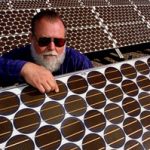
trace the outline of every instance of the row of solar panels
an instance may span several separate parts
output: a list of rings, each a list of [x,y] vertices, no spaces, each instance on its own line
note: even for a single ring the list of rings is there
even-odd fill
[[[62,16],[66,23],[68,27],[68,45],[77,49],[83,53],[89,53],[94,51],[98,51],[108,49],[117,48],[141,43],[145,43],[150,42],[150,10],[150,5],[145,5],[134,7],[136,6],[122,5],[118,6],[101,6],[93,7],[95,6],[81,7],[60,7],[55,8]],[[0,49],[1,53],[7,51],[11,50],[13,48],[29,43],[28,35],[30,31],[30,24],[32,16],[37,13],[38,9],[27,9],[23,10],[0,10]]]
[[[133,5],[131,4],[140,5],[142,4],[146,5],[150,5],[150,0],[62,0],[64,1],[60,0],[1,0],[0,3],[0,10],[15,9],[25,9],[23,8],[30,9],[44,8],[55,7],[63,7],[61,6],[70,7],[88,6],[101,6],[118,5]]]

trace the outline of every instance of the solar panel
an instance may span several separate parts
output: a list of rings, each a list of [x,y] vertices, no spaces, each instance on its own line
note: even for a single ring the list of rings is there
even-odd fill
[[[1,2],[3,8],[3,3],[9,6],[8,10],[0,10],[0,44],[0,52],[1,54],[6,51],[9,51],[13,48],[23,46],[30,42],[28,37],[25,35],[29,35],[30,29],[30,25],[31,19],[35,13],[36,13],[40,10],[53,8],[60,13],[62,17],[66,23],[68,28],[68,32],[67,43],[69,47],[72,47],[78,50],[82,53],[88,53],[100,51],[109,49],[113,49],[137,44],[146,43],[150,41],[149,37],[150,37],[149,8],[148,2],[146,0],[142,1],[140,5],[136,5],[137,0],[132,3],[129,1],[112,0],[108,1],[96,1],[89,1],[85,0],[79,1],[76,0],[72,1],[64,0],[66,1],[54,0],[39,0],[41,1],[31,0],[27,1],[23,0],[6,1]],[[17,41],[15,40],[18,36],[22,38]],[[26,39],[22,39],[23,36]],[[12,41],[9,39],[13,39]]]
[[[109,3],[105,0],[82,0],[84,6],[108,6]]]
[[[76,29],[68,29],[68,41],[67,45],[70,47],[73,47],[80,51],[82,53],[89,53],[98,51],[106,49],[111,49],[113,46],[113,42],[109,39],[108,38],[108,34],[106,34],[102,28],[98,26],[92,26],[94,27],[89,27],[85,28],[83,27]]]
[[[25,9],[27,10],[13,10],[1,11],[0,14],[0,20],[1,18],[0,26],[1,30],[0,31],[0,35],[3,36],[18,34],[29,33],[30,29],[31,20],[32,16],[36,13],[36,10],[30,9],[31,10]]]
[[[6,52],[8,52],[13,49],[16,48],[25,46],[25,45],[30,43],[29,36],[28,34],[24,34],[22,35],[16,35],[12,36],[14,35],[8,36],[0,37],[0,55],[1,55]]]
[[[18,0],[15,0],[11,1],[11,7],[14,9],[33,9],[44,8],[48,8],[49,6],[49,2],[46,0],[37,0],[39,1],[35,0],[20,0],[22,1]]]
[[[64,1],[58,0],[49,0],[49,2],[51,5],[51,7],[79,7],[80,5],[80,1],[76,0],[70,0],[72,1],[68,0],[62,0]]]
[[[150,21],[150,12],[146,10],[150,10],[150,5],[146,5],[144,6],[137,6],[137,8],[145,18],[145,20]],[[150,2],[149,1],[149,3],[150,3]]]
[[[82,27],[85,28],[89,26],[94,26],[99,25],[98,22],[99,21],[95,18],[95,14],[92,11],[92,7],[67,7],[63,8],[62,7],[58,8],[55,8],[57,12],[59,12],[63,18],[68,28],[78,28]]]
[[[128,0],[109,0],[110,4],[113,5],[131,5],[131,2]]]
[[[150,5],[150,4],[149,0],[141,0],[143,1],[137,0],[132,0],[134,4],[139,5],[143,4],[148,5]]]
[[[117,43],[116,45],[119,47],[129,46],[130,45],[134,45],[142,43],[146,43],[150,41],[150,30],[148,28],[146,23],[142,23],[141,22],[137,23],[120,25],[115,25],[109,26],[109,31],[113,34],[113,38],[116,39]]]
[[[0,3],[0,10],[5,10],[9,9],[9,0],[1,0]]]
[[[110,24],[120,24],[130,22],[135,22],[142,21],[140,17],[138,15],[136,11],[135,11],[133,6],[127,6],[125,5],[119,6],[113,5],[115,6],[101,7],[96,7],[96,12],[98,12],[100,17],[103,18],[104,22],[109,25]]]
[[[150,100],[150,57],[148,56],[105,66],[97,68],[94,68],[61,76],[56,77],[56,80],[59,86],[60,90],[58,93],[52,92],[45,94],[41,94],[35,89],[27,85],[21,85],[17,87],[7,88],[0,89],[0,147],[3,149],[27,149],[32,150],[36,149],[67,150],[75,149],[79,150],[118,149],[132,150],[137,149],[150,149]]]
[[[144,15],[143,13],[143,16],[139,15],[139,12],[135,10],[134,6],[129,5],[119,5],[115,6],[101,7],[96,7],[96,12],[100,13],[99,14],[99,17],[103,19],[108,28],[108,33],[111,33],[112,35],[112,39],[116,40],[116,47],[121,47],[139,44],[142,43],[146,43],[150,41],[149,34],[150,36],[150,30],[148,27],[148,23],[142,19]],[[139,5],[138,9],[140,7]],[[142,5],[141,7],[143,7]]]

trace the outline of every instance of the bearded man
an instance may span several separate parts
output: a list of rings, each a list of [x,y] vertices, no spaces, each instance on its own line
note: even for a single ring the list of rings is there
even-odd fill
[[[43,93],[51,91],[59,92],[59,88],[55,80],[54,76],[81,70],[86,69],[93,67],[92,64],[88,58],[74,49],[66,46],[67,40],[67,30],[64,22],[57,12],[53,10],[43,10],[38,13],[32,18],[31,25],[31,32],[30,36],[31,44],[24,47],[12,50],[10,52],[3,54],[2,59],[3,57],[3,62],[0,62],[0,79],[4,85],[10,85],[16,82],[23,83],[21,82],[26,82],[36,88]]]

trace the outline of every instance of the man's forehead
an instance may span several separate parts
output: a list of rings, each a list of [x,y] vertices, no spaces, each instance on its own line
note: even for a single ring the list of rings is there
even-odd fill
[[[62,22],[60,18],[54,18],[44,17],[40,19],[35,22],[35,25],[39,24],[44,22],[52,24],[57,23],[64,26],[63,22]],[[64,27],[64,28],[65,28],[66,27]]]

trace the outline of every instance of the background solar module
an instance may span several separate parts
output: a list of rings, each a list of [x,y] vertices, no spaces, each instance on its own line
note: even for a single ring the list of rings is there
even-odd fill
[[[103,0],[82,0],[84,6],[108,6],[109,3],[107,2],[109,1]]]
[[[149,14],[148,10],[150,6],[146,0],[140,3],[140,5],[135,6],[136,1],[132,1],[106,0],[108,1],[101,0],[97,1],[97,0],[92,1],[82,0],[79,1],[75,0],[70,1],[66,0],[65,1],[55,0],[39,0],[41,1],[33,0],[8,0],[0,2],[2,7],[4,2],[9,9],[2,8],[0,11],[0,50],[1,54],[6,51],[10,51],[12,48],[19,47],[23,46],[30,42],[28,37],[30,30],[30,24],[32,16],[42,9],[48,9],[53,8],[60,13],[62,17],[66,23],[68,28],[68,33],[67,42],[69,47],[72,47],[78,50],[82,53],[88,53],[97,52],[109,49],[113,49],[122,47],[126,46],[135,45],[143,43],[147,43],[150,41]]]
[[[46,0],[22,0],[20,1],[16,0],[12,0],[11,3],[12,9],[31,9],[44,8],[48,8],[49,4],[48,6],[48,1]]]
[[[99,17],[102,18],[103,18],[105,24],[106,23],[107,25],[114,24],[120,24],[125,23],[123,24],[130,22],[135,22],[142,21],[140,17],[139,17],[137,13],[134,9],[134,7],[129,5],[130,6],[126,5],[117,6],[113,5],[115,6],[101,7],[96,7],[96,12],[100,13],[99,14]]]
[[[137,5],[137,9],[141,12],[141,16],[142,14],[145,18],[145,20],[150,21],[150,11],[146,11],[149,10],[150,10],[150,5],[145,5],[141,6],[142,5],[138,6]]]
[[[0,20],[1,18],[0,27],[1,28],[0,33],[1,37],[4,36],[10,35],[9,36],[17,34],[18,35],[20,35],[26,33],[26,34],[29,33],[30,29],[31,20],[32,16],[36,13],[36,10],[30,9],[31,10],[25,9],[27,10],[13,10],[1,11],[0,14]]]
[[[40,94],[37,90],[26,85],[17,86],[10,88],[6,88],[0,89],[0,147],[3,149],[8,149],[13,150],[18,149],[39,150],[37,149],[64,150],[69,149],[86,150],[111,149],[126,150],[130,148],[130,150],[138,149],[143,150],[150,149],[150,104],[150,67],[149,63],[150,57],[144,57],[109,65],[103,67],[95,68],[56,77],[58,85],[61,90],[57,93],[53,92],[42,94]],[[135,73],[135,77],[131,75]],[[102,77],[102,81],[98,79]]]
[[[95,14],[92,11],[92,7],[67,7],[63,8],[56,8],[56,11],[60,13],[64,20],[66,24],[69,29],[71,28],[75,28],[77,29],[81,27],[84,29],[84,28],[99,25],[98,22],[99,21],[95,18]]]
[[[150,41],[150,29],[147,28],[147,24],[145,23],[140,22],[138,23],[135,22],[135,23],[120,25],[122,24],[118,25],[112,25],[107,27],[109,27],[109,31],[113,34],[113,38],[116,39],[117,43],[116,45],[119,47],[129,46],[130,45],[134,45],[142,43],[146,43]]]
[[[128,0],[109,0],[110,4],[113,5],[131,5],[131,2]]]
[[[14,35],[8,36],[0,37],[0,54],[2,54],[2,53],[10,51],[12,49],[19,47],[23,47],[24,45],[29,43],[29,36],[25,34],[23,35],[16,35],[12,36]]]
[[[76,0],[62,0],[64,1],[58,0],[49,0],[49,2],[52,8],[53,7],[79,7],[80,5],[80,1]]]
[[[81,53],[89,53],[100,50],[108,49],[113,47],[113,43],[112,41],[108,39],[108,36],[101,27],[95,26],[91,27],[83,28],[82,27],[77,29],[68,29],[68,46],[73,47],[80,50]]]
[[[143,1],[139,0],[132,0],[133,3],[138,5],[145,4],[145,5],[150,4],[150,1],[148,0],[141,0]]]
[[[1,0],[0,3],[0,10],[5,10],[9,9],[9,0]]]

